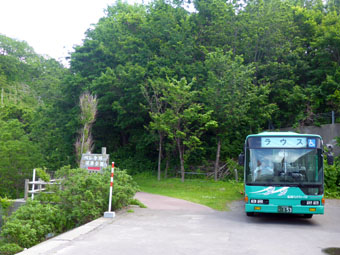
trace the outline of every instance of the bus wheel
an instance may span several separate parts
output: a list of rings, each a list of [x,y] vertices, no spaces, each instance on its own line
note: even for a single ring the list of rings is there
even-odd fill
[[[250,217],[253,217],[254,216],[254,212],[246,212],[246,215]]]
[[[303,216],[304,218],[308,218],[309,219],[313,217],[313,214],[304,214]]]

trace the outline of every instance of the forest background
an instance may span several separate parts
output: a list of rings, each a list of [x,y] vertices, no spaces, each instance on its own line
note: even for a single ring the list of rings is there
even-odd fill
[[[143,172],[158,172],[158,178],[163,169],[170,175],[177,175],[179,171],[183,180],[187,171],[202,172],[215,171],[225,164],[232,165],[237,155],[241,152],[246,135],[270,128],[322,124],[318,115],[333,111],[338,112],[340,107],[340,1],[264,0],[235,1],[205,0],[182,1],[178,0],[156,0],[147,5],[130,5],[120,1],[107,8],[105,16],[87,31],[82,45],[76,46],[70,57],[70,67],[66,68],[55,60],[38,55],[27,43],[0,35],[0,195],[13,198],[22,197],[25,178],[30,178],[34,167],[43,167],[52,172],[66,165],[77,166],[76,142],[83,125],[79,99],[85,92],[96,97],[97,112],[88,136],[93,138],[93,152],[98,152],[105,146],[111,157],[121,169],[127,168],[131,174]],[[194,6],[194,10],[188,11],[187,5]]]

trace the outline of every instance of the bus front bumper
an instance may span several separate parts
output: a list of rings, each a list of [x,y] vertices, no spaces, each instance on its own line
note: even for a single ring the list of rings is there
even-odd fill
[[[260,205],[254,204],[246,204],[245,207],[245,211],[247,212],[268,213],[274,213],[295,214],[324,214],[324,206],[312,206],[292,205],[288,206],[284,205],[285,206],[259,204]]]

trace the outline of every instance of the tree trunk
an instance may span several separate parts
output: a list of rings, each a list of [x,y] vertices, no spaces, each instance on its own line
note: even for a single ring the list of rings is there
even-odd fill
[[[167,177],[168,170],[169,166],[169,162],[170,160],[168,156],[166,160],[165,174],[164,178],[166,179]]]
[[[80,162],[82,154],[84,153],[84,148],[85,138],[85,134],[86,124],[84,124],[82,135],[82,140],[81,144],[80,155],[79,162]]]
[[[214,178],[216,182],[218,180],[218,176],[216,175],[218,175],[219,165],[220,154],[221,146],[221,140],[222,139],[218,138],[217,148],[216,157],[215,163],[214,174]]]
[[[184,165],[184,160],[182,147],[180,141],[180,139],[176,139],[177,141],[177,145],[179,153],[180,162],[181,172],[181,180],[183,183],[185,178]]]
[[[159,133],[159,148],[158,163],[158,176],[157,178],[159,182],[161,178],[161,166],[162,150],[162,143],[163,137],[161,133]]]

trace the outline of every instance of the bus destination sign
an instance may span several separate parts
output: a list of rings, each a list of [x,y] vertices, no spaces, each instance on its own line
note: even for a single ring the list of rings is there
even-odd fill
[[[299,148],[314,147],[312,146],[306,146],[314,142],[315,145],[315,139],[309,139],[308,144],[307,143],[307,138],[305,137],[261,137],[261,147],[264,148]]]

